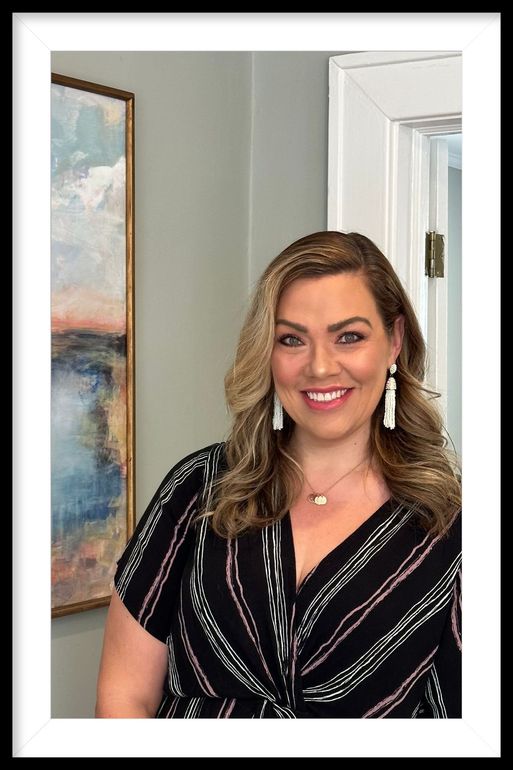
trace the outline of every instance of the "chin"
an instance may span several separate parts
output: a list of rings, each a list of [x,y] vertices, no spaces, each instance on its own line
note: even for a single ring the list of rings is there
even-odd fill
[[[352,434],[350,430],[326,430],[322,431],[316,430],[318,431],[308,431],[309,435],[318,440],[331,441],[343,440]]]

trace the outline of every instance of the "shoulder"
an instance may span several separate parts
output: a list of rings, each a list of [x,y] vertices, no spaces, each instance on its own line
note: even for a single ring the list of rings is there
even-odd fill
[[[197,450],[187,455],[178,461],[170,470],[166,476],[168,478],[179,473],[188,473],[197,472],[199,468],[204,470],[213,464],[216,466],[224,459],[224,454],[225,442],[218,442]]]
[[[427,530],[423,523],[424,519],[419,522],[415,516],[420,512],[418,508],[404,509],[407,527],[402,527],[398,533],[397,550],[403,560],[402,564],[409,576],[408,585],[422,592],[423,597],[434,599],[439,598],[442,602],[440,607],[444,606],[460,576],[462,565],[462,515],[461,510],[452,515],[443,528],[437,531]],[[402,516],[401,508],[398,513]]]
[[[423,513],[421,506],[403,506],[399,505],[397,511],[407,525],[404,531],[405,543],[411,543],[417,556],[427,565],[450,565],[461,563],[462,547],[462,513],[461,509],[451,515],[444,525],[436,528],[431,528],[426,524],[429,519],[427,513]]]
[[[461,550],[462,544],[462,512],[461,508],[451,519],[447,524],[446,528],[442,534],[442,539],[450,543],[452,547]]]
[[[456,569],[461,565],[462,553],[462,514],[460,510],[452,516],[442,531],[431,535],[428,539],[428,548],[432,553],[432,557],[440,564],[450,565]]]
[[[397,506],[400,511],[406,510],[409,514],[409,520],[412,527],[423,537],[427,537],[430,542],[449,542],[461,545],[462,529],[462,513],[461,509],[451,513],[445,522],[435,526],[433,524],[432,514],[426,511],[421,504],[402,505],[397,502]]]
[[[207,446],[188,454],[172,466],[162,481],[157,492],[162,504],[172,498],[185,496],[189,497],[202,489],[213,479],[224,465],[225,459],[225,442],[219,442]]]

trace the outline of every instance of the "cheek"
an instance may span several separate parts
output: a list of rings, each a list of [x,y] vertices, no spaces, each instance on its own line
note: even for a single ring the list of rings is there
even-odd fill
[[[280,355],[280,351],[276,351],[272,354],[271,361],[271,369],[274,381],[278,383],[287,384],[293,382],[297,374],[298,367],[294,365],[294,361],[291,361],[289,356]]]
[[[371,357],[367,356],[353,362],[352,372],[353,376],[363,384],[378,388],[384,387],[386,380],[386,361],[382,360],[381,356]]]

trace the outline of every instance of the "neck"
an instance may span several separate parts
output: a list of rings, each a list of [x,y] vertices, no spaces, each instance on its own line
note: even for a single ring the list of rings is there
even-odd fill
[[[327,472],[332,475],[334,469],[340,469],[340,473],[355,466],[369,455],[369,436],[361,434],[352,436],[342,441],[329,442],[295,433],[291,438],[290,449],[291,454],[301,466],[308,476],[309,471],[312,475],[318,473],[323,474]]]

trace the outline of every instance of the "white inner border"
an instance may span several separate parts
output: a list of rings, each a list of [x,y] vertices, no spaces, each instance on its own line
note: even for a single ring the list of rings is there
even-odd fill
[[[225,14],[81,14],[13,14],[14,174],[14,339],[14,569],[14,710],[13,757],[150,756],[191,757],[265,756],[270,757],[457,757],[500,756],[499,707],[499,557],[499,195],[500,13]],[[441,50],[462,50],[464,71],[463,130],[463,336],[464,592],[464,719],[458,720],[311,720],[295,721],[197,720],[110,720],[50,719],[50,83],[52,50],[303,50],[364,51],[385,50],[433,50],[433,40]]]

